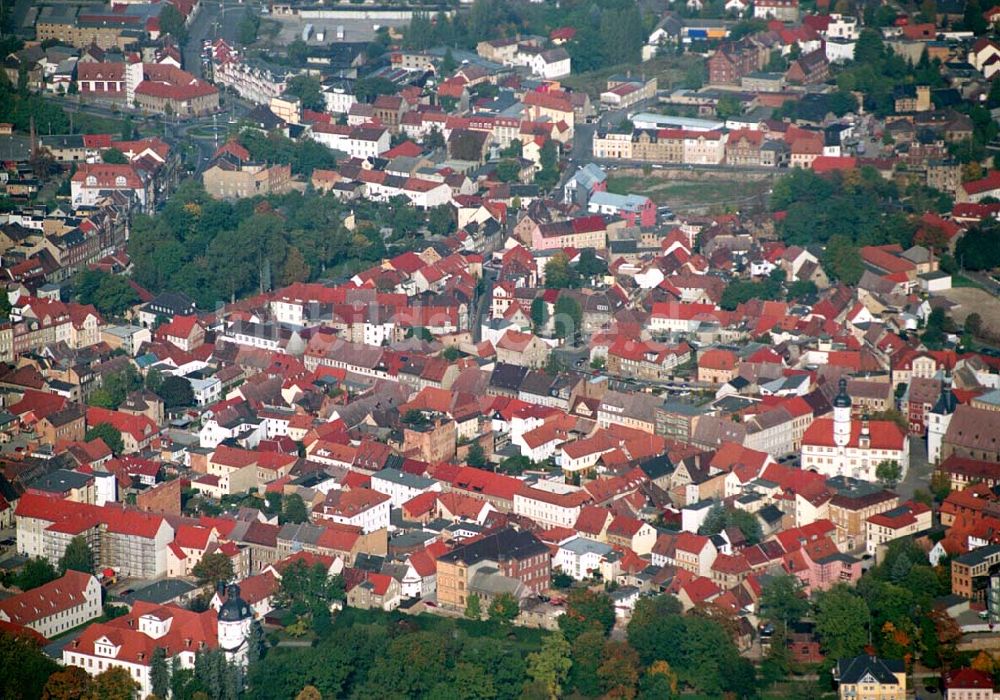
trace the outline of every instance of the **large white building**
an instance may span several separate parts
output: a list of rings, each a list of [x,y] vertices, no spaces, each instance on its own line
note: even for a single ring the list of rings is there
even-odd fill
[[[365,534],[388,528],[390,523],[391,496],[368,488],[359,487],[348,490],[331,490],[317,512],[317,517],[330,520],[340,524],[349,525],[361,528]]]
[[[101,586],[93,575],[68,569],[62,577],[41,586],[0,601],[0,621],[31,628],[46,638],[53,638],[102,615],[102,597]]]
[[[440,492],[442,487],[439,481],[390,468],[386,468],[371,475],[371,490],[390,496],[391,508],[400,508],[404,503],[421,494],[429,491]]]
[[[801,460],[802,467],[828,476],[846,476],[872,482],[876,481],[876,467],[883,461],[896,461],[905,475],[909,465],[909,445],[905,432],[892,421],[851,420],[851,399],[846,390],[847,382],[843,377],[840,381],[839,392],[834,401],[834,419],[816,419],[807,429],[802,439]]]
[[[588,493],[580,488],[567,485],[545,482],[532,487],[525,487],[514,495],[513,502],[514,513],[531,519],[541,525],[548,527],[572,527],[579,517],[582,506],[590,499]]]
[[[247,641],[253,617],[249,605],[239,597],[239,587],[231,586],[226,603],[217,613],[212,609],[198,613],[173,605],[160,605],[138,600],[128,615],[87,627],[79,637],[65,646],[62,653],[62,664],[78,666],[91,675],[97,675],[110,668],[124,668],[140,686],[138,697],[146,697],[152,693],[151,676],[153,653],[157,647],[165,649],[167,665],[176,657],[181,668],[194,669],[196,652],[220,648],[225,651],[228,660],[239,665],[246,665],[248,648]]]

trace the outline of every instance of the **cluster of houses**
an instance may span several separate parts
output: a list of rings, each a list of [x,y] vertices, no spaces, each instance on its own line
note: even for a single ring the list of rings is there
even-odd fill
[[[129,281],[142,302],[111,324],[91,306],[61,301],[59,284],[82,270],[127,273],[126,239],[131,215],[153,212],[178,179],[174,149],[156,137],[122,142],[107,135],[41,135],[37,143],[73,172],[64,209],[24,206],[4,215],[0,238],[10,315],[0,332],[0,525],[16,527],[16,552],[57,562],[76,538],[90,545],[97,576],[71,573],[0,602],[0,621],[50,639],[93,621],[60,657],[95,674],[112,665],[127,668],[149,693],[154,647],[190,668],[196,648],[219,648],[243,662],[251,623],[275,624],[282,576],[300,562],[343,577],[348,607],[454,614],[508,595],[518,601],[520,624],[555,628],[567,586],[610,586],[617,617],[626,621],[640,596],[675,595],[685,610],[710,606],[729,615],[741,650],[754,644],[766,578],[790,573],[807,593],[856,583],[893,541],[911,538],[952,570],[951,612],[966,632],[1000,620],[1000,359],[947,338],[944,351],[922,345],[919,331],[935,311],[960,312],[938,258],[974,226],[1000,212],[997,174],[964,179],[947,146],[971,137],[972,123],[941,100],[977,95],[1000,61],[1000,48],[988,40],[974,44],[960,85],[899,91],[892,119],[828,118],[820,95],[783,87],[825,81],[831,64],[852,58],[857,24],[845,15],[800,18],[797,0],[760,0],[754,16],[773,20],[767,31],[730,42],[722,30],[667,16],[650,38],[649,47],[723,39],[708,61],[710,82],[739,88],[749,113],[727,119],[632,113],[629,129],[595,130],[594,160],[803,167],[822,173],[871,165],[886,178],[913,177],[956,197],[952,212],[920,216],[916,246],[872,245],[858,249],[863,274],[854,288],[831,281],[816,250],[784,244],[777,233],[784,213],[674,217],[644,195],[609,192],[609,174],[594,162],[568,164],[554,189],[535,181],[597,110],[588,96],[558,84],[570,70],[570,31],[482,43],[441,80],[415,84],[445,61],[447,51],[395,52],[377,74],[400,88],[365,102],[354,94],[361,53],[345,45],[342,76],[322,82],[326,111],[310,110],[285,89],[294,72],[246,57],[219,39],[210,49],[214,81],[254,103],[251,127],[315,141],[341,154],[334,168],[294,177],[290,163],[258,163],[238,138],[222,143],[200,176],[209,197],[231,200],[308,190],[350,201],[407,202],[420,211],[445,210],[456,225],[343,280],[291,284],[205,311],[176,291],[154,295]],[[81,95],[193,116],[217,109],[216,87],[183,71],[175,52],[131,53],[134,32],[156,32],[155,10],[134,4],[114,22],[82,10],[43,7],[38,26],[82,51],[73,78]],[[905,697],[906,679],[896,661],[861,656],[836,666],[842,697],[877,687],[884,697]],[[237,585],[216,590],[206,613],[183,607],[198,593],[193,569],[208,554],[230,559]],[[604,107],[629,110],[658,96],[656,79],[610,77],[599,99]],[[728,284],[777,279],[813,290],[794,298],[728,303]],[[112,407],[93,399],[129,378],[185,380],[191,405],[169,407],[152,382],[133,382]],[[935,32],[906,24],[886,30],[892,51],[939,50]],[[936,506],[914,496],[914,464],[927,462],[952,489]],[[820,116],[793,124],[753,115],[790,99],[818,103]],[[128,615],[101,623],[101,585],[129,581]],[[891,154],[862,158],[854,140],[877,125]],[[985,687],[977,671],[962,669],[949,676],[949,693]],[[302,499],[304,518],[280,522],[273,504]],[[783,78],[765,73],[773,51],[795,57]],[[817,645],[789,640],[816,662]],[[714,112],[720,94],[703,93],[700,99]],[[125,163],[103,162],[113,148]]]

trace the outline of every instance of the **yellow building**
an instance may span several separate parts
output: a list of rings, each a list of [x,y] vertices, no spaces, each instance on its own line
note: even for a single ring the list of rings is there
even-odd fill
[[[907,695],[907,684],[904,664],[902,660],[890,659],[882,659],[875,656],[861,655],[850,659],[840,659],[834,671],[835,680],[839,685],[839,697],[843,700],[905,700]]]

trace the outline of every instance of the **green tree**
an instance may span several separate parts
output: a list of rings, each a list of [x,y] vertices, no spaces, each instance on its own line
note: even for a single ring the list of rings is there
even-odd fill
[[[547,288],[554,289],[558,289],[575,288],[580,286],[580,276],[576,269],[570,265],[569,259],[566,254],[562,252],[558,252],[549,259],[545,266],[545,284]]]
[[[679,681],[677,675],[666,661],[657,661],[652,664],[643,675],[640,684],[638,698],[642,700],[673,700],[678,697],[678,689]]]
[[[597,675],[600,680],[602,689],[607,697],[619,697],[623,698],[634,697],[640,674],[639,658],[637,652],[625,642],[609,640],[604,645],[600,666],[597,669]]]
[[[324,110],[326,105],[324,96],[322,90],[322,86],[318,78],[307,75],[298,75],[288,81],[285,93],[298,97],[303,108],[318,111]]]
[[[716,105],[716,114],[721,119],[729,119],[730,117],[737,116],[742,113],[740,102],[732,95],[726,94],[719,99]]]
[[[249,46],[256,41],[260,23],[260,16],[254,11],[249,8],[247,8],[239,22],[237,29],[238,33],[237,35],[239,43],[245,46]]]
[[[569,683],[580,694],[587,697],[596,697],[601,695],[602,685],[598,673],[606,640],[602,631],[595,627],[582,632],[571,644],[571,658],[572,664],[569,676]]]
[[[816,298],[818,291],[817,285],[810,280],[797,280],[789,285],[787,292],[790,299],[802,302],[808,302]]]
[[[423,143],[426,148],[432,150],[439,149],[443,149],[446,145],[442,134],[437,127],[433,127],[424,138]]]
[[[639,654],[641,662],[645,665],[649,665],[658,660],[666,660],[676,667],[674,662],[681,658],[676,652],[674,640],[682,637],[684,624],[679,601],[671,596],[657,596],[649,598],[640,598],[636,605],[627,628],[628,641]]]
[[[308,510],[304,501],[300,495],[295,493],[288,495],[285,499],[284,508],[281,520],[285,523],[302,523],[308,521]]]
[[[220,583],[226,583],[232,581],[235,577],[232,559],[220,552],[214,552],[203,555],[199,561],[192,569],[192,573],[200,584],[209,586],[213,588]]]
[[[876,467],[876,478],[884,485],[890,488],[894,487],[898,482],[902,475],[902,467],[896,460],[882,460]]]
[[[79,535],[72,538],[66,547],[62,556],[59,561],[59,568],[60,572],[64,573],[68,570],[72,570],[90,574],[94,574],[94,555],[85,537]]]
[[[554,139],[548,139],[543,145],[540,150],[539,162],[541,169],[535,174],[535,182],[544,189],[549,189],[553,187],[559,179],[558,156],[558,150]]]
[[[187,36],[187,29],[185,25],[185,18],[177,8],[171,4],[164,4],[160,10],[159,17],[160,29],[162,33],[170,35],[176,39],[179,45],[185,43]]]
[[[164,377],[161,371],[155,368],[150,368],[147,372],[144,383],[145,389],[154,393],[158,392],[162,386]]]
[[[504,625],[512,624],[520,612],[520,608],[518,600],[511,593],[501,593],[493,598],[489,606],[488,612],[488,616],[491,621],[498,622]]]
[[[816,631],[820,639],[823,650],[829,658],[846,658],[859,654],[868,640],[869,609],[864,601],[845,586],[839,585],[817,595],[815,617]]]
[[[780,575],[769,578],[763,587],[760,600],[762,616],[777,623],[783,628],[792,623],[798,622],[809,611],[809,603],[803,593],[801,583],[797,577],[790,575]]]
[[[938,350],[942,348],[946,339],[946,332],[948,328],[948,319],[943,309],[939,308],[935,308],[931,312],[927,320],[925,330],[921,336],[921,340],[930,350]]]
[[[563,634],[571,643],[585,631],[592,628],[598,630],[605,636],[610,633],[615,621],[614,607],[610,597],[605,592],[595,592],[588,589],[573,589],[567,598],[565,614],[559,617],[559,627]]]
[[[548,320],[548,311],[547,304],[542,296],[533,298],[530,309],[530,313],[533,326],[533,330],[535,334],[539,334],[545,327]]]
[[[59,669],[55,662],[43,653],[34,640],[26,634],[17,634],[0,630],[0,668],[4,668],[4,673],[0,674],[0,696],[14,700],[31,700],[42,697],[44,688],[50,676]]]
[[[964,322],[964,327],[966,332],[974,337],[980,336],[982,332],[982,316],[977,312],[971,312],[966,318]]]
[[[851,243],[848,238],[840,235],[831,237],[824,254],[824,266],[834,277],[849,285],[856,285],[863,273],[863,269],[857,247]]]
[[[431,232],[436,235],[445,236],[449,234],[455,229],[456,225],[451,205],[445,204],[430,209],[428,216],[428,227]]]
[[[991,269],[1000,266],[1000,251],[995,244],[996,237],[1000,231],[1000,227],[992,225],[970,228],[959,240],[956,245],[955,256],[959,263],[961,268],[975,271]]]
[[[311,270],[302,253],[297,247],[293,246],[289,248],[287,257],[283,266],[281,280],[283,285],[288,285],[308,280]]]
[[[467,464],[470,466],[478,468],[483,468],[487,466],[488,460],[482,445],[478,442],[473,442],[469,449],[466,460]]]
[[[450,48],[448,48],[443,56],[440,67],[442,75],[449,75],[455,71],[457,67],[457,64]]]
[[[289,60],[296,65],[302,65],[306,63],[309,55],[309,48],[307,43],[300,38],[297,38],[288,45],[286,50]]]
[[[107,164],[122,165],[127,164],[128,160],[123,152],[116,148],[112,147],[103,151],[101,155],[102,161]]]
[[[781,296],[781,285],[771,279],[759,282],[743,280],[736,280],[731,282],[726,286],[719,304],[721,308],[728,310],[734,310],[741,304],[754,299],[772,300]]]
[[[111,667],[94,677],[93,682],[93,697],[105,700],[133,700],[135,694],[140,687],[138,682],[133,679],[129,670],[121,667]]]
[[[112,409],[117,409],[125,399],[128,394],[143,387],[143,380],[133,365],[129,364],[122,371],[107,375],[104,379],[102,387],[94,391],[88,398],[88,403],[93,406],[97,406]]]
[[[875,29],[867,28],[860,33],[855,50],[854,61],[863,65],[877,65],[881,62],[885,52],[885,47],[883,42],[881,33]]]
[[[465,617],[474,620],[480,620],[482,617],[482,612],[479,595],[473,593],[468,596],[465,612]]]
[[[572,665],[570,654],[570,643],[559,633],[555,633],[546,636],[543,640],[541,649],[528,655],[527,662],[527,675],[548,697],[554,700],[562,695],[562,689]]]
[[[355,94],[358,100],[362,102],[370,102],[381,95],[388,95],[395,94],[399,88],[392,81],[379,77],[360,78],[355,84]]]
[[[181,376],[170,375],[164,378],[157,393],[163,399],[165,408],[169,409],[192,406],[196,403],[193,389],[188,379]]]
[[[979,0],[968,0],[965,4],[963,16],[963,27],[977,35],[984,34],[988,28],[987,22],[983,14],[983,9]]]
[[[502,182],[511,183],[518,182],[520,177],[521,167],[519,161],[509,158],[504,158],[496,165],[496,178]]]
[[[29,558],[22,568],[13,578],[14,584],[23,591],[32,589],[54,580],[58,577],[58,573],[48,560],[39,556],[38,558]]]
[[[91,676],[81,667],[70,665],[50,675],[41,694],[42,700],[76,700],[87,697],[88,692],[92,684]]]
[[[170,669],[166,659],[166,654],[163,647],[156,647],[153,652],[151,660],[150,675],[150,681],[152,693],[157,697],[165,700],[168,696],[170,691]]]
[[[88,429],[85,435],[85,441],[89,442],[96,439],[101,439],[107,446],[115,456],[121,455],[124,450],[124,443],[122,437],[121,432],[108,422],[103,422],[95,425]]]
[[[598,256],[594,250],[590,248],[586,248],[581,251],[579,259],[576,266],[576,270],[581,277],[588,278],[605,274],[608,270],[608,266],[606,261]]]
[[[730,527],[738,528],[751,545],[760,542],[763,537],[761,526],[756,516],[743,510],[725,507],[720,503],[716,503],[710,510],[699,531],[702,535],[715,535]]]
[[[513,159],[517,160],[523,157],[523,143],[518,139],[512,139],[508,146],[500,151],[500,155],[504,158]]]
[[[575,298],[562,293],[557,300],[554,309],[554,330],[555,336],[561,339],[569,339],[582,330],[583,311],[579,303]]]

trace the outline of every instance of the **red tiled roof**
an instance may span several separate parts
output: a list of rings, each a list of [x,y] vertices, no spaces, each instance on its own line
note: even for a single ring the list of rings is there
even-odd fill
[[[870,435],[870,448],[875,449],[902,450],[906,438],[904,432],[892,421],[869,421]],[[824,418],[815,420],[806,431],[802,440],[803,444],[833,447],[836,446],[833,436],[834,420]],[[857,447],[860,441],[862,422],[857,420],[852,420],[849,446]]]
[[[27,626],[44,618],[49,617],[83,604],[85,600],[85,591],[93,576],[88,574],[68,569],[60,578],[25,592],[0,601],[0,612],[4,612],[10,623]],[[98,602],[101,594],[98,592]]]

